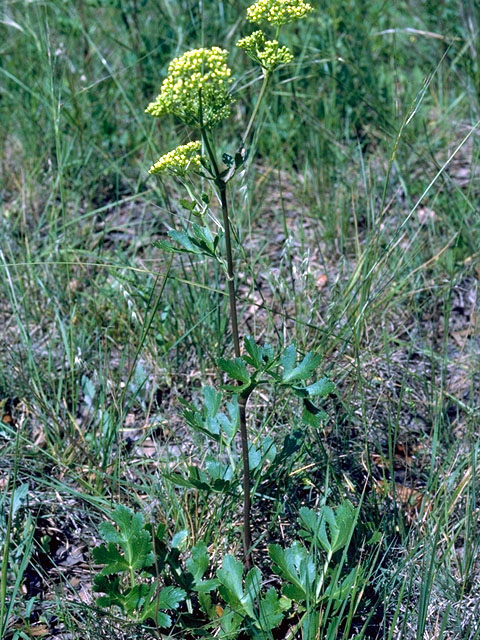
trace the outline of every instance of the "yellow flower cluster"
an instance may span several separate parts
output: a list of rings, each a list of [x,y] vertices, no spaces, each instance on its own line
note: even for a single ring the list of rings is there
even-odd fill
[[[236,43],[238,47],[244,50],[250,58],[254,60],[266,70],[271,71],[280,64],[286,64],[292,61],[294,57],[290,50],[285,46],[280,47],[277,40],[267,40],[264,32],[259,30],[243,38]]]
[[[227,65],[227,58],[228,52],[218,47],[204,48],[189,51],[180,57],[173,59],[168,68],[168,74],[161,86],[161,92],[154,101],[147,107],[146,112],[154,116],[159,117],[165,114],[173,114],[180,118],[185,124],[210,128],[216,125],[230,114],[232,99],[228,91],[228,86],[231,81],[231,70]]]
[[[312,6],[303,0],[259,0],[247,8],[247,20],[258,23],[264,20],[274,25],[280,26],[295,21],[304,17],[313,10]]]
[[[188,171],[192,171],[201,167],[201,158],[198,152],[201,148],[201,141],[194,141],[178,147],[164,155],[149,169],[149,174],[157,174],[165,172],[170,172],[180,176],[185,176]]]

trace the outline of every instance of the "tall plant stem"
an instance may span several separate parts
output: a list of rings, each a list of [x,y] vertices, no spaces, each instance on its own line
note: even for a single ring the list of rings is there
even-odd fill
[[[227,265],[227,278],[229,298],[229,308],[235,356],[240,358],[240,340],[238,324],[237,301],[235,287],[235,274],[234,270],[230,223],[227,196],[227,180],[221,177],[215,155],[207,131],[202,126],[201,135],[215,175],[215,181],[219,189],[222,209],[225,238]],[[243,532],[244,564],[247,568],[251,568],[251,523],[250,518],[251,506],[250,483],[250,470],[248,452],[248,438],[246,412],[247,396],[239,395],[239,412],[243,473],[244,504],[243,509]]]
[[[246,412],[247,396],[239,395],[239,409],[241,444],[242,453],[244,502],[243,509],[243,531],[244,563],[247,568],[251,568],[251,558],[250,554],[251,544],[251,527],[250,516],[251,506],[250,483],[250,472],[248,452],[248,438]],[[233,259],[227,197],[226,191],[227,187],[226,183],[219,177],[218,184],[220,191],[224,227],[227,263],[227,273],[230,316],[235,356],[240,358],[240,342],[238,326],[236,293],[235,288]]]

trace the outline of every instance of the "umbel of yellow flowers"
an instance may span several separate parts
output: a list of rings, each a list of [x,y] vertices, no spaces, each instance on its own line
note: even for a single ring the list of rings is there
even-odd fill
[[[168,171],[180,176],[185,176],[188,171],[200,169],[201,165],[201,158],[198,153],[201,148],[201,141],[193,141],[178,147],[164,155],[149,169],[149,174],[159,174]]]
[[[162,84],[160,93],[153,102],[148,105],[146,112],[156,117],[173,114],[189,126],[195,126],[204,130],[213,128],[230,115],[233,100],[229,91],[231,80],[231,70],[227,64],[228,52],[218,47],[193,49],[172,60],[168,68],[168,73]],[[265,21],[277,27],[277,33],[282,25],[301,19],[313,10],[312,6],[303,0],[259,0],[247,8],[247,19],[252,22]],[[265,33],[259,30],[241,39],[236,45],[241,48],[264,69],[269,72],[279,65],[293,61],[293,55],[287,47],[279,45],[278,40],[267,40]],[[189,171],[197,169],[201,167],[200,142],[196,141],[178,147],[161,157],[150,169],[150,173],[156,174],[168,171],[182,177]]]
[[[292,61],[294,57],[290,50],[285,46],[280,47],[277,40],[267,40],[264,32],[259,30],[239,40],[235,45],[247,52],[247,55],[259,64],[266,70],[271,71],[280,64],[286,64]]]
[[[168,68],[168,74],[162,84],[160,93],[154,101],[147,107],[146,112],[157,117],[167,114],[172,114],[180,118],[185,124],[207,128],[211,128],[230,115],[232,100],[228,90],[231,79],[231,70],[227,64],[227,58],[228,52],[218,47],[213,47],[208,49],[204,48],[188,51],[180,57],[173,59]]]
[[[259,0],[247,8],[247,19],[252,22],[258,23],[262,21],[265,21],[273,25],[280,26],[295,21],[304,17],[313,10],[312,6],[303,0]]]

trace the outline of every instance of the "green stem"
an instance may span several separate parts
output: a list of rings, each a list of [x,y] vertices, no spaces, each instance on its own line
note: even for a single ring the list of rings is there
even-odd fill
[[[254,109],[252,113],[246,129],[242,137],[242,143],[243,145],[247,142],[256,119],[262,102],[266,92],[269,82],[271,75],[271,71],[266,70],[264,73],[262,86],[255,105]]]
[[[227,196],[227,179],[222,179],[214,151],[206,129],[201,126],[201,136],[215,176],[215,182],[219,189],[222,209],[225,238],[227,265],[227,282],[229,298],[229,309],[235,357],[240,357],[241,353],[238,323],[237,304],[235,286],[235,274],[234,270],[230,223]],[[248,453],[248,438],[246,412],[247,396],[239,396],[239,413],[242,456],[244,501],[243,516],[243,533],[244,563],[247,568],[251,567],[250,551],[251,547],[251,525],[250,516],[251,506],[250,483],[250,473]]]

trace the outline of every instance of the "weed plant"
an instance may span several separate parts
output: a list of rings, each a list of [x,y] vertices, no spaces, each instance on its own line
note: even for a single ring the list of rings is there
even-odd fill
[[[474,1],[372,3],[344,0],[320,6],[276,35],[274,25],[246,23],[247,3],[141,0],[23,3],[7,0],[0,10],[0,456],[0,637],[23,638],[282,637],[478,639],[478,434],[480,395],[478,383],[479,14]],[[212,49],[228,50],[225,117],[206,130],[169,113],[157,121],[142,110],[157,94],[171,62],[189,50]],[[171,149],[198,141],[186,174],[148,176],[146,168]],[[275,38],[282,64],[268,73],[257,50]],[[246,405],[247,448],[241,446],[239,397],[255,382]],[[235,44],[260,28],[267,34],[243,42],[255,46],[253,62]],[[250,494],[252,540],[242,540],[245,499]],[[238,323],[239,355],[234,345],[229,289],[233,289]],[[230,231],[233,277],[229,278],[225,229]],[[307,377],[287,380],[291,366],[309,371]],[[204,137],[209,141],[221,177],[215,174]],[[308,397],[308,388],[317,383],[326,395]],[[228,210],[225,224],[221,193],[223,186]]]

